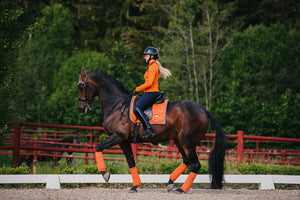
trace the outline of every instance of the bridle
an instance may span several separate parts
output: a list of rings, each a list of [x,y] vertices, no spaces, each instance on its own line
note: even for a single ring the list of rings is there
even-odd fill
[[[86,77],[84,79],[79,81],[77,85],[81,84],[82,83],[84,84],[85,94],[85,98],[78,98],[78,101],[83,101],[85,102],[83,106],[85,110],[85,112],[100,108],[100,106],[96,107],[92,107],[92,104],[99,102],[97,101],[93,101],[88,99],[88,97],[87,93],[89,86]],[[114,101],[123,99],[127,99],[127,100],[124,106],[122,113],[123,115],[124,110],[128,100],[130,99],[132,95],[123,95],[125,96],[115,97],[108,99],[100,100],[100,102],[107,103]]]
[[[90,111],[94,109],[97,109],[101,107],[92,107],[92,104],[97,103],[97,101],[92,101],[88,99],[87,91],[89,87],[89,85],[88,85],[86,77],[85,76],[84,80],[80,80],[77,85],[81,84],[82,83],[84,84],[85,94],[85,98],[80,98],[79,96],[78,101],[83,101],[85,102],[83,106],[85,108],[85,112]]]

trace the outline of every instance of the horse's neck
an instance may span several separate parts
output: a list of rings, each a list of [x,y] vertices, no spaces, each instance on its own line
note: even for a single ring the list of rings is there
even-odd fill
[[[129,95],[119,90],[116,90],[112,93],[107,90],[103,92],[103,91],[100,92],[98,98],[99,96],[99,101],[102,112],[105,117],[114,111],[120,109],[123,105],[122,101],[123,102],[127,97]]]
[[[112,77],[106,74],[102,74],[96,77],[98,78],[98,79],[91,77],[91,79],[98,83],[98,94],[100,106],[103,116],[108,116],[113,113],[121,107],[124,99],[124,97],[128,96],[129,94],[121,84]]]
[[[112,98],[105,101],[101,101],[100,99],[101,110],[104,118],[105,118],[112,115],[121,114],[121,110],[122,110],[124,106],[126,106],[124,102],[125,102],[126,98],[128,98],[127,95],[124,94],[123,96],[110,97]]]
[[[114,85],[107,84],[106,86],[105,84],[105,87],[100,88],[99,93],[99,98],[102,102],[111,100],[112,99],[118,98],[122,96],[125,96],[126,94],[120,90]]]

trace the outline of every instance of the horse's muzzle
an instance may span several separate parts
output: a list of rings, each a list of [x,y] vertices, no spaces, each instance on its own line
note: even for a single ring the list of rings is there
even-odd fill
[[[84,104],[83,106],[79,107],[79,111],[84,113],[88,113],[91,109],[89,105]]]

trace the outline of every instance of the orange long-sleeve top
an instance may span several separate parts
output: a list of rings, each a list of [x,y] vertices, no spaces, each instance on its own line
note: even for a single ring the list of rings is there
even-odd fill
[[[157,64],[155,60],[149,62],[149,67],[147,71],[146,71],[144,75],[145,83],[135,88],[136,92],[139,92],[144,90],[144,92],[157,92],[159,91],[158,86],[159,86],[158,82],[159,76],[159,69]]]

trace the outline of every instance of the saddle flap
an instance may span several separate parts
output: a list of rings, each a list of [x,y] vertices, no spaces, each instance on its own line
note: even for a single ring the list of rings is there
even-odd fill
[[[163,102],[159,103],[153,104],[153,105],[148,107],[144,112],[149,121],[150,124],[165,124],[166,118],[165,120],[166,115],[166,111],[168,102],[168,100],[165,100],[162,92],[162,96],[160,93],[160,98],[156,98]],[[137,99],[141,96],[133,96],[130,105],[130,111],[129,115],[132,122],[136,123],[140,123],[140,121],[136,119],[136,117],[133,112],[133,109],[137,101]],[[163,98],[163,101],[162,100]]]

